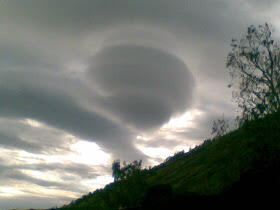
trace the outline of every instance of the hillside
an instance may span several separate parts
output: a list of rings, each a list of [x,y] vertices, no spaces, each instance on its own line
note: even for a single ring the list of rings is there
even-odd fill
[[[157,205],[165,202],[165,207],[169,208],[171,202],[176,203],[183,203],[188,201],[188,206],[199,205],[205,205],[202,201],[206,202],[211,201],[232,199],[233,197],[243,199],[242,195],[246,192],[247,200],[253,195],[264,196],[269,194],[271,199],[273,197],[272,188],[278,186],[280,174],[278,169],[280,157],[280,112],[274,114],[268,115],[265,118],[245,123],[241,128],[219,138],[205,141],[204,143],[187,153],[180,153],[173,157],[168,158],[169,160],[149,170],[144,170],[140,175],[132,177],[128,180],[110,184],[103,189],[88,194],[66,206],[60,209],[108,209],[129,208],[135,208],[144,205],[148,206],[156,200]],[[168,192],[168,186],[171,186],[171,197],[167,193],[162,196],[160,192]],[[154,186],[159,186],[157,190]]]

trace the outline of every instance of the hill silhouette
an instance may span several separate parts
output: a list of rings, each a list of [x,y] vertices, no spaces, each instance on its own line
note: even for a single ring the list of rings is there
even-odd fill
[[[205,141],[199,146],[186,153],[180,152],[169,158],[163,163],[148,170],[144,170],[140,173],[127,179],[106,185],[104,189],[97,190],[58,209],[153,209],[177,209],[204,208],[214,207],[217,209],[226,209],[232,207],[240,208],[245,207],[251,208],[255,205],[267,207],[277,203],[277,199],[279,194],[280,178],[280,112],[278,111],[263,118],[245,122],[242,127],[221,137]]]

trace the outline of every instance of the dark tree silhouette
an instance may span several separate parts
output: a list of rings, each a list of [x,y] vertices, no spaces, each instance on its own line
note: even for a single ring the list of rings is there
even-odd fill
[[[123,167],[121,167],[120,162],[120,160],[115,160],[112,164],[112,176],[114,177],[114,181],[122,180],[127,179],[127,178],[140,173],[142,165],[142,160],[136,161],[138,160],[135,160],[132,162],[128,164],[124,161]]]
[[[120,176],[120,160],[115,160],[112,164],[112,175],[114,178],[114,180],[115,182],[119,180]]]
[[[280,106],[280,68],[279,64],[280,50],[279,42],[274,40],[272,36],[273,29],[269,24],[265,23],[264,25],[260,25],[257,27],[253,25],[247,28],[247,33],[239,40],[233,39],[231,44],[232,50],[228,55],[226,65],[229,70],[232,82],[229,86],[230,87],[234,86],[233,94],[233,98],[235,98],[242,112],[241,117],[242,120],[249,120],[264,116],[264,115],[278,110]]]

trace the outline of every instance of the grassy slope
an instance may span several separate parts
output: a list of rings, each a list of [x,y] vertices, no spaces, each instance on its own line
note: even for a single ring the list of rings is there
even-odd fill
[[[280,149],[280,112],[268,116],[263,119],[247,123],[241,128],[226,135],[220,138],[206,142],[190,152],[170,160],[148,171],[144,172],[142,177],[129,181],[130,183],[121,182],[112,184],[105,187],[105,189],[93,195],[89,195],[68,207],[75,209],[82,208],[96,207],[96,209],[113,209],[120,205],[127,206],[137,205],[140,201],[149,186],[163,183],[171,185],[175,194],[182,194],[193,193],[201,195],[212,195],[219,194],[229,188],[234,183],[239,181],[241,175],[250,171],[259,170],[257,165],[269,165],[279,153]],[[136,184],[140,180],[142,184]]]
[[[275,154],[276,154],[279,149],[280,139],[280,118],[279,113],[268,116],[264,119],[249,123],[244,126],[240,129],[229,134],[223,137],[201,145],[197,150],[186,156],[166,164],[167,165],[159,169],[156,176],[150,178],[152,182],[163,182],[171,184],[175,191],[185,192],[187,191],[205,195],[218,194],[235,182],[239,180],[240,175],[255,167],[256,161],[268,159]]]

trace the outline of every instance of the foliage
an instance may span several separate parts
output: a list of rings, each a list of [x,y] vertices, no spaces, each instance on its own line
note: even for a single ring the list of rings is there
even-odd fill
[[[112,175],[114,179],[115,182],[119,180],[120,174],[120,160],[115,160],[112,164]]]
[[[180,157],[185,155],[185,153],[183,149],[182,151],[176,152],[173,156],[167,157],[165,161],[163,162],[167,162],[171,160],[174,160]]]
[[[116,181],[128,179],[130,177],[134,175],[136,175],[140,173],[142,165],[142,160],[136,161],[138,160],[135,160],[132,162],[128,164],[124,161],[123,163],[123,167],[120,166],[120,160],[115,160],[112,164],[112,174],[114,178],[115,183]]]
[[[122,180],[127,179],[132,176],[137,175],[139,175],[141,170],[142,164],[142,160],[136,161],[138,160],[134,160],[132,163],[126,164],[124,161],[124,165],[120,170],[120,179]]]
[[[221,195],[229,189],[233,189],[230,194],[236,189],[230,188],[236,183],[244,185],[249,181],[239,179],[247,174],[265,170],[264,166],[272,167],[279,165],[280,155],[280,102],[279,98],[280,90],[279,44],[272,39],[272,28],[267,24],[258,27],[250,26],[246,35],[238,41],[232,39],[232,51],[228,56],[227,65],[233,80],[238,80],[238,85],[233,93],[233,95],[242,111],[241,120],[237,120],[239,124],[239,129],[227,133],[229,129],[228,123],[223,117],[213,122],[212,133],[220,138],[208,139],[185,154],[182,150],[159,165],[149,169],[141,170],[142,160],[121,165],[120,160],[115,160],[112,165],[112,172],[115,182],[108,185],[103,189],[90,193],[63,207],[60,209],[113,209],[138,208],[144,202],[153,203],[155,199],[144,196],[150,194],[156,196],[151,186],[170,186],[175,195],[187,195],[186,199],[190,199],[191,195],[199,195],[200,202],[203,196],[212,196]],[[257,186],[261,180],[261,177],[252,183]],[[162,197],[166,198],[165,194],[157,199],[162,203]],[[171,193],[167,193],[168,198],[172,197]],[[242,185],[235,188],[242,189]]]
[[[280,67],[279,63],[280,57],[280,47],[279,42],[274,40],[272,36],[273,29],[269,24],[265,23],[264,25],[260,25],[256,28],[253,24],[248,28],[247,33],[239,40],[233,39],[231,44],[232,50],[228,55],[226,65],[229,70],[232,82],[228,87],[236,87],[233,91],[233,96],[242,112],[241,117],[242,120],[247,120],[254,119],[258,117],[262,117],[266,114],[277,111],[280,107]],[[237,80],[236,84],[233,83]]]
[[[178,155],[177,158],[170,158],[170,160],[164,163],[159,167],[154,167],[149,170],[142,170],[141,172],[122,180],[107,185],[104,189],[98,190],[83,197],[60,209],[119,209],[120,207],[129,208],[134,208],[140,205],[143,200],[148,189],[152,186],[163,184],[171,185],[174,196],[181,195],[188,195],[191,193],[210,196],[219,194],[228,189],[235,183],[239,181],[241,177],[249,171],[263,171],[262,167],[271,165],[280,153],[280,112],[278,112],[253,121],[248,121],[242,125],[242,127],[219,138],[209,139],[199,146],[186,153]]]

